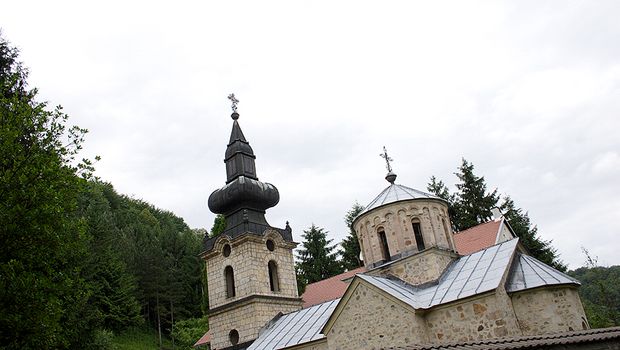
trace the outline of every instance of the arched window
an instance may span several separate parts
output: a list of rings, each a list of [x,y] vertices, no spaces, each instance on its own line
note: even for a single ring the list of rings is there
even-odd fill
[[[391,260],[391,256],[385,232],[381,227],[377,232],[382,254],[382,256],[384,261],[389,261]]]
[[[273,292],[278,292],[279,290],[279,281],[278,276],[277,265],[275,261],[271,260],[268,264],[269,278],[270,286],[270,290]]]
[[[445,236],[448,247],[451,247],[450,235],[449,230],[446,219],[445,218],[441,218],[442,222]]]
[[[234,329],[229,332],[229,340],[232,345],[237,345],[239,341],[239,332],[235,329]]]
[[[227,266],[224,271],[225,278],[226,284],[226,294],[227,298],[231,298],[235,296],[235,289],[234,274],[233,269],[231,266]]]
[[[417,246],[418,251],[421,251],[425,249],[425,245],[422,233],[420,222],[420,221],[416,219],[412,221],[412,225]]]

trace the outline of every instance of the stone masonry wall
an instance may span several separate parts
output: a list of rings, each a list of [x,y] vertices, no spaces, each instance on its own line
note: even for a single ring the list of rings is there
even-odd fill
[[[583,308],[576,288],[572,287],[560,286],[561,287],[529,290],[513,294],[511,297],[515,312],[520,326],[523,331],[524,335],[537,335],[552,332],[562,332],[585,329],[589,328]]]
[[[419,220],[423,238],[426,248],[435,246],[454,251],[454,244],[452,238],[452,232],[446,204],[438,200],[427,200],[417,199],[398,202],[372,210],[356,221],[355,228],[360,244],[366,267],[383,260],[382,251],[377,232],[382,228],[385,232],[391,256],[399,255],[404,256],[417,252],[418,250],[412,226],[412,220]]]
[[[327,342],[330,350],[358,349],[376,349],[408,345],[412,343],[427,343],[427,338],[423,319],[405,306],[381,293],[374,288],[359,283],[327,335]]]
[[[416,285],[425,283],[437,280],[448,265],[457,255],[437,248],[431,248],[420,253],[407,257],[383,267],[376,268],[368,272],[369,275],[377,275],[382,276],[393,275],[411,284]]]
[[[214,248],[214,253],[206,258],[208,280],[209,306],[212,309],[250,295],[275,295],[293,297],[298,297],[296,278],[294,267],[292,248],[289,243],[284,241],[277,233],[267,232],[266,236],[250,236],[230,242],[224,239],[216,244]],[[227,299],[226,290],[226,284],[224,273],[225,266],[231,266],[234,272],[235,286],[235,297]],[[278,278],[280,290],[276,292],[270,291],[268,263],[271,259],[277,263]],[[221,250],[226,242],[232,246],[231,253],[228,257],[224,257]],[[271,239],[276,243],[275,251],[269,251],[266,246],[267,239]]]
[[[229,332],[235,328],[239,333],[239,343],[243,343],[257,338],[260,330],[263,327],[280,312],[284,314],[299,310],[299,303],[289,302],[278,300],[268,301],[264,299],[259,301],[250,301],[221,312],[209,316],[209,324],[212,334],[211,348],[215,350],[227,347],[232,346],[229,339]]]
[[[449,304],[443,307],[431,311],[425,316],[430,341],[439,343],[472,341],[510,336],[517,336],[522,334],[518,326],[508,298],[503,292],[499,291],[474,299],[468,299],[464,302]]]

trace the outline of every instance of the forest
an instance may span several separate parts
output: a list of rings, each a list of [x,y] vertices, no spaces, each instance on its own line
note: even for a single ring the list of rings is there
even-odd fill
[[[60,106],[52,107],[37,99],[37,90],[27,85],[28,71],[19,60],[19,52],[0,36],[0,348],[7,349],[188,349],[208,328],[207,276],[199,255],[206,229],[190,229],[181,217],[146,202],[117,193],[112,184],[97,178],[95,170],[96,160],[79,158],[87,130],[69,124],[69,118]],[[561,269],[566,269],[549,241],[540,240],[525,211],[518,208],[510,198],[501,201],[494,193],[487,193],[483,177],[475,176],[472,164],[463,160],[459,173],[458,193],[449,193],[443,183],[433,178],[428,189],[450,202],[455,229],[462,229],[487,219],[489,206],[500,204],[528,247],[537,258]],[[350,230],[341,245],[334,244],[324,229],[314,225],[304,231],[297,255],[298,279],[300,290],[307,284],[360,266],[359,247],[350,223],[363,208],[356,203],[344,217]],[[590,257],[590,263],[569,273],[582,281],[581,295],[592,327],[620,325],[620,267],[601,267]],[[217,234],[223,228],[223,217],[217,217],[210,234]]]

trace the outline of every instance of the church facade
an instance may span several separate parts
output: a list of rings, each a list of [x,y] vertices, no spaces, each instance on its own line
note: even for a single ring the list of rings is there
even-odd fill
[[[279,228],[270,226],[265,218],[265,211],[279,202],[279,194],[276,186],[259,181],[256,173],[255,156],[238,123],[239,114],[234,111],[231,136],[225,153],[226,185],[209,196],[209,209],[226,217],[226,228],[219,236],[205,239],[202,257],[206,262],[208,276],[210,349],[376,349],[402,346],[444,344],[530,336],[590,329],[577,290],[579,282],[531,257],[511,234],[498,234],[496,242],[484,249],[462,255],[456,248],[446,202],[440,198],[396,183],[396,175],[390,171],[386,177],[388,185],[354,221],[366,270],[345,280],[348,285],[343,295],[305,308],[297,290],[293,257],[294,243],[290,226]]]

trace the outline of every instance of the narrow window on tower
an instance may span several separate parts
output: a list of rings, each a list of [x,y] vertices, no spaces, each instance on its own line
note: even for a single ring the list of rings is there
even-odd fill
[[[269,278],[270,286],[270,290],[273,292],[279,292],[279,282],[277,268],[277,264],[272,259],[268,264]]]
[[[235,289],[234,274],[233,269],[231,266],[227,266],[224,271],[226,284],[226,294],[227,298],[231,298],[235,296]]]
[[[421,228],[420,223],[418,220],[416,220],[412,222],[413,229],[416,242],[418,251],[421,251],[425,249],[425,245],[423,237]]]
[[[390,261],[391,259],[391,255],[390,253],[386,235],[384,230],[381,227],[378,231],[378,237],[381,248],[383,259],[385,261]]]
[[[447,222],[445,218],[442,218],[443,227],[446,239],[447,244],[450,249],[451,247],[449,229],[447,225]]]

